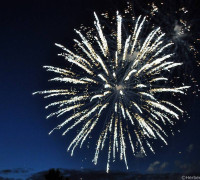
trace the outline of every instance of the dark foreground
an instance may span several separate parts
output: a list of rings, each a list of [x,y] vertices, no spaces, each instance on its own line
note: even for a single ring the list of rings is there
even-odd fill
[[[12,176],[12,178],[8,176],[8,171],[4,170],[4,174],[2,177],[2,170],[0,176],[0,180],[22,179],[33,180],[177,180],[196,179],[200,179],[200,173],[193,173],[185,174],[175,173],[155,174],[142,174],[130,172],[113,172],[107,173],[103,171],[97,171],[87,170],[79,171],[75,170],[57,169],[49,169],[51,170],[30,174],[29,177],[19,177]],[[7,173],[7,176],[4,175]]]

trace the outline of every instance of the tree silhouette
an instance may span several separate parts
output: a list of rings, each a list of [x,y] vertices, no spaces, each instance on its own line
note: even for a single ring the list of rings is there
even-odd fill
[[[69,180],[69,178],[66,178],[62,176],[60,171],[59,170],[59,169],[54,170],[56,169],[50,169],[46,175],[45,174],[45,179],[48,180]]]

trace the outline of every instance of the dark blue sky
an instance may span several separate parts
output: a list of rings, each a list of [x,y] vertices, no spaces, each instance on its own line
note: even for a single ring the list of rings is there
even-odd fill
[[[93,25],[93,11],[101,12],[111,8],[115,11],[120,2],[103,1],[81,0],[39,1],[11,1],[0,4],[0,75],[1,79],[0,100],[0,170],[4,169],[23,168],[31,168],[35,170],[42,170],[55,167],[74,169],[88,168],[95,169],[105,169],[107,154],[103,151],[98,165],[95,167],[91,161],[94,153],[94,149],[77,149],[73,158],[66,151],[68,145],[71,137],[67,136],[63,137],[59,131],[49,136],[48,133],[60,120],[53,118],[46,120],[45,117],[49,112],[43,108],[49,101],[44,99],[40,96],[31,96],[34,91],[46,89],[52,87],[47,81],[52,76],[44,71],[43,65],[63,66],[63,59],[57,57],[59,49],[53,44],[57,42],[72,48],[73,37],[75,37],[74,28],[78,28],[81,23],[88,25]],[[200,134],[199,130],[200,124],[200,99],[191,97],[188,101],[191,101],[186,105],[192,118],[185,123],[180,123],[179,129],[182,131],[167,139],[169,145],[162,148],[156,147],[156,155],[149,153],[148,157],[135,157],[128,155],[129,166],[131,171],[148,172],[148,168],[152,167],[155,172],[159,171],[180,172],[190,168],[195,170],[196,164],[200,165]],[[111,165],[111,170],[126,170],[122,161]],[[200,8],[195,6],[193,10],[197,12]]]

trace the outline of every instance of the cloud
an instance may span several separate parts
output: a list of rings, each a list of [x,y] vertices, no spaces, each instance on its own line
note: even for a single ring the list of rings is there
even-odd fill
[[[180,161],[175,161],[175,163],[176,167],[180,170],[179,171],[186,173],[200,172],[200,161],[195,161],[184,163]]]
[[[32,169],[17,168],[15,169],[8,169],[0,170],[0,179],[3,179],[1,180],[6,179],[27,179],[32,173],[33,172]]]
[[[10,169],[0,170],[0,174],[4,174],[15,173],[26,173],[30,171],[31,169],[15,168],[17,169]]]
[[[164,162],[162,163],[158,161],[154,161],[156,162],[151,163],[147,169],[147,172],[154,173],[152,172],[158,171],[162,171],[167,167],[169,163],[168,162]]]
[[[191,153],[194,148],[194,144],[190,144],[187,148],[186,151],[190,153]]]
[[[13,170],[7,169],[3,170],[0,170],[0,174],[9,173],[13,172],[11,171]]]
[[[140,152],[139,152],[134,156],[137,158],[144,158],[145,157],[144,153]]]
[[[167,162],[163,162],[160,166],[160,170],[164,170],[167,166],[169,163]]]
[[[152,173],[153,172],[157,169],[157,166],[161,163],[158,161],[154,161],[156,162],[151,163],[147,169],[147,171]]]

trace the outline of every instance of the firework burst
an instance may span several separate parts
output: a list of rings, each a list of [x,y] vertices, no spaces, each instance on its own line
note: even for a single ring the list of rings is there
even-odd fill
[[[34,94],[44,94],[45,98],[61,96],[64,99],[53,102],[46,106],[46,108],[57,106],[58,110],[47,116],[47,118],[54,116],[58,117],[71,111],[71,116],[67,115],[67,119],[51,131],[50,134],[57,129],[65,128],[63,135],[79,125],[82,125],[77,134],[68,147],[68,151],[71,150],[71,155],[73,155],[74,150],[77,146],[81,147],[91,133],[96,127],[98,123],[103,127],[98,139],[93,162],[97,164],[100,150],[103,149],[106,142],[109,144],[108,149],[107,172],[109,171],[110,161],[115,161],[115,157],[118,151],[121,159],[125,161],[126,166],[128,170],[126,152],[129,145],[133,153],[141,152],[146,155],[145,148],[146,146],[154,153],[152,143],[152,139],[160,139],[167,145],[165,138],[167,135],[163,127],[174,125],[179,118],[184,112],[179,106],[181,103],[179,98],[179,105],[175,104],[171,97],[178,98],[179,94],[185,94],[185,91],[190,87],[185,85],[177,86],[172,85],[173,80],[170,74],[173,69],[182,65],[182,62],[174,62],[173,57],[173,43],[170,41],[166,41],[165,35],[158,26],[158,28],[147,27],[150,30],[148,34],[143,32],[145,28],[146,17],[139,16],[138,18],[132,17],[132,26],[127,25],[123,20],[123,17],[118,11],[108,29],[102,25],[96,13],[94,13],[95,19],[94,23],[96,30],[90,29],[85,36],[81,30],[75,30],[81,40],[74,40],[76,44],[75,53],[59,44],[55,45],[62,48],[64,52],[58,55],[64,57],[67,62],[73,65],[69,68],[61,68],[49,66],[43,66],[48,70],[60,75],[49,81],[57,81],[67,83],[67,88],[42,91],[35,92]],[[103,14],[108,19],[108,13]],[[125,34],[124,27],[127,26]],[[110,33],[103,33],[108,31],[109,29]]]

